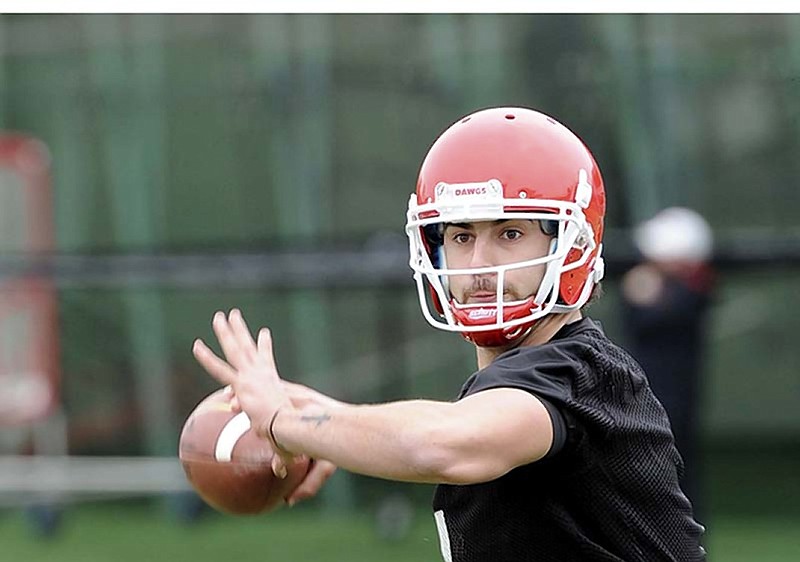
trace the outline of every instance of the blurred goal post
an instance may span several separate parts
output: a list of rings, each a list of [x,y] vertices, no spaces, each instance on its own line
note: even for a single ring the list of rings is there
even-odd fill
[[[23,276],[0,276],[0,402],[0,426],[17,426],[42,420],[58,409],[60,403],[59,386],[58,332],[56,291],[51,279]],[[49,152],[42,143],[31,137],[19,134],[0,134],[0,254],[27,256],[53,253],[54,248]]]
[[[68,457],[66,422],[61,408],[57,284],[52,277],[22,270],[0,274],[0,507],[82,499],[184,491],[190,489],[176,457]],[[47,259],[55,254],[54,221],[50,155],[45,144],[26,134],[0,132],[0,258],[13,260]],[[21,446],[32,445],[32,455],[18,455]]]

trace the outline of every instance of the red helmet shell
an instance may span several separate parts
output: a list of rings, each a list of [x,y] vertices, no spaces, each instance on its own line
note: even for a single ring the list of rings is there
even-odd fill
[[[496,179],[501,183],[504,199],[517,199],[521,204],[513,209],[547,210],[546,200],[575,203],[581,170],[585,171],[588,182],[591,186],[591,199],[583,211],[598,248],[602,239],[606,201],[602,176],[596,161],[584,143],[570,130],[551,117],[530,109],[515,107],[502,107],[482,110],[462,118],[443,132],[431,147],[420,168],[416,191],[417,205],[436,202],[436,186],[442,182],[449,184],[468,184]],[[580,267],[561,274],[559,293],[560,302],[570,306],[578,301],[594,265],[595,249],[592,256]],[[565,266],[581,258],[582,251],[574,248],[566,257]],[[442,306],[434,294],[436,307]]]

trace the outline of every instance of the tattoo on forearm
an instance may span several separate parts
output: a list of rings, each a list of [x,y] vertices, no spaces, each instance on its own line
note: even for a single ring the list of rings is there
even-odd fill
[[[300,420],[304,422],[313,422],[316,424],[315,427],[319,427],[321,425],[325,422],[331,419],[330,415],[326,413],[316,415],[307,415],[301,416]]]

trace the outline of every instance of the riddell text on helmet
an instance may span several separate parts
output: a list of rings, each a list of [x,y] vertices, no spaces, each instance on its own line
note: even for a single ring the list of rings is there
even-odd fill
[[[495,318],[497,315],[497,309],[491,308],[477,308],[479,309],[470,310],[468,313],[468,317],[473,320],[478,320],[488,318]]]

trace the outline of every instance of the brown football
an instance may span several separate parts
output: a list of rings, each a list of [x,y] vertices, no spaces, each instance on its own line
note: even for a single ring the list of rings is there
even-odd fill
[[[309,468],[309,462],[306,458],[298,459],[288,467],[288,474],[284,480],[274,475],[271,468],[273,452],[269,442],[256,436],[250,428],[250,419],[242,412],[234,412],[220,389],[207,396],[196,406],[184,424],[179,441],[179,457],[188,480],[201,498],[217,510],[232,514],[256,514],[271,511],[283,505],[285,497],[289,495],[304,478]]]

